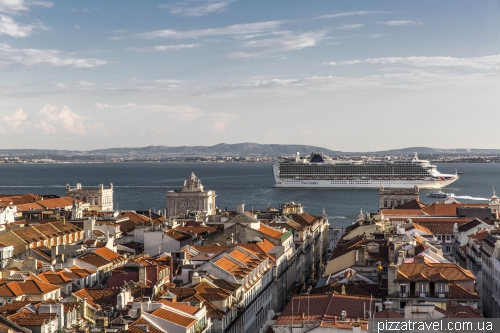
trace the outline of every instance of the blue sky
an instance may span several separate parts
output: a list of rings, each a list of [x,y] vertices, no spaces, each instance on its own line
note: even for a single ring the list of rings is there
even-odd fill
[[[275,1],[201,0],[179,1],[74,1],[0,0],[0,136],[2,148],[92,149],[114,147],[205,145],[242,142],[311,144],[344,151],[368,151],[413,146],[427,146],[445,148],[498,148],[496,130],[500,117],[500,1],[494,1]]]

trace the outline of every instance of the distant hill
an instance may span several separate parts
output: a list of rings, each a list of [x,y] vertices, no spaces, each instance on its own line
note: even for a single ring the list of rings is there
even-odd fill
[[[240,155],[258,155],[277,156],[294,154],[298,152],[302,155],[309,154],[314,151],[321,151],[329,155],[341,154],[341,152],[331,150],[321,147],[306,145],[265,144],[251,143],[245,143],[231,144],[221,143],[213,146],[182,146],[178,147],[158,146],[151,146],[140,148],[115,148],[95,150],[90,151],[90,153],[105,154],[128,153],[132,151],[139,153],[145,153],[191,155],[208,155],[217,154]]]
[[[34,156],[43,157],[47,155],[52,156],[82,156],[111,155],[115,154],[122,155],[132,153],[139,155],[159,154],[166,155],[196,156],[205,155],[232,155],[249,156],[253,155],[266,156],[273,156],[292,155],[298,152],[302,155],[307,155],[314,151],[319,151],[331,156],[336,155],[401,155],[399,154],[408,155],[416,152],[423,155],[500,155],[500,149],[444,149],[424,147],[415,147],[369,152],[343,152],[316,146],[306,145],[242,143],[232,144],[221,143],[213,146],[180,146],[176,147],[162,146],[133,147],[100,149],[87,151],[57,150],[49,149],[45,150],[41,149],[0,149],[0,155],[7,156]]]

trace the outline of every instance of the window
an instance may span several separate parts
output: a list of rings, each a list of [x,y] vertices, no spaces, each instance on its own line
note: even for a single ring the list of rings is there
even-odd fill
[[[400,294],[402,297],[406,297],[407,290],[407,286],[406,284],[402,284],[401,286],[400,284]]]
[[[438,284],[438,293],[444,293],[445,291],[445,284]]]
[[[442,235],[437,235],[437,240],[440,241],[442,240]]]
[[[387,203],[389,202],[385,201],[384,202],[384,208],[387,208]]]
[[[420,284],[419,285],[419,291],[422,295],[422,293],[425,294],[426,292],[426,284],[422,284],[424,283]]]
[[[451,239],[451,235],[446,235],[446,241],[450,241]]]

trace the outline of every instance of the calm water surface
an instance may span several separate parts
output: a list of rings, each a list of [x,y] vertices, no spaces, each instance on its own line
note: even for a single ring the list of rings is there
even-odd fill
[[[0,164],[0,194],[22,194],[27,193],[65,195],[65,184],[69,183],[73,186],[77,183],[82,183],[83,187],[114,183],[114,204],[125,210],[157,210],[166,208],[166,194],[168,190],[181,189],[184,180],[193,172],[200,178],[205,188],[215,190],[217,195],[216,203],[221,208],[236,209],[237,203],[244,202],[247,209],[261,209],[270,206],[277,207],[282,203],[293,201],[301,203],[307,212],[320,215],[324,208],[332,224],[345,226],[355,220],[361,208],[365,211],[373,211],[378,209],[378,190],[320,189],[275,189],[271,164],[265,163],[104,163],[100,164]],[[493,185],[500,191],[500,164],[437,164],[441,173],[454,173],[455,169],[464,171],[460,179],[446,188],[444,192],[453,192],[461,202],[482,202],[491,196]],[[427,196],[430,190],[421,190],[421,201],[432,202]]]

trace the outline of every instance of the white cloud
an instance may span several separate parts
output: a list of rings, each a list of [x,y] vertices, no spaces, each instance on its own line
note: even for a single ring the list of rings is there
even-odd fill
[[[33,30],[38,29],[46,29],[46,27],[41,24],[35,24],[23,25],[15,21],[11,17],[4,15],[0,15],[0,35],[5,34],[3,35],[8,35],[12,37],[27,37],[32,34]]]
[[[411,20],[396,20],[392,21],[380,21],[375,24],[380,24],[390,26],[404,26],[415,25],[419,25],[423,24],[423,22]]]
[[[196,48],[200,47],[200,44],[180,44],[176,45],[165,45],[157,46],[142,48],[131,48],[132,51],[146,52],[149,51],[172,51],[185,49],[189,49]]]
[[[0,0],[0,12],[10,12],[23,11],[28,10],[28,6],[24,0]]]
[[[361,28],[365,25],[363,24],[345,24],[333,29],[336,30],[352,30]]]
[[[50,124],[55,127],[56,126],[71,134],[85,135],[86,131],[83,122],[84,118],[80,116],[75,113],[65,105],[61,107],[59,111],[58,111],[56,106],[50,105],[44,105],[38,112],[42,119],[38,122],[39,126],[42,123],[46,124]]]
[[[312,32],[297,34],[288,33],[276,38],[267,38],[259,39],[243,42],[241,45],[246,51],[239,51],[228,54],[228,58],[254,58],[267,57],[282,53],[306,48],[318,45],[321,40],[325,38],[326,32],[322,31],[320,32]]]
[[[210,126],[212,130],[218,133],[225,133],[226,128],[228,124],[238,119],[238,116],[233,114],[222,112],[217,112],[212,114],[211,115],[212,121]]]
[[[394,64],[400,64],[409,66],[422,67],[460,67],[478,69],[500,69],[500,54],[494,55],[477,57],[463,58],[439,56],[431,57],[423,56],[401,57],[391,57],[375,58],[360,60],[352,60],[337,62],[331,62],[330,65],[349,65],[365,63],[368,64],[379,64],[383,65]]]
[[[2,122],[0,125],[0,132],[5,133],[20,132],[24,132],[24,123],[28,117],[23,111],[21,107],[20,109],[16,110],[13,114],[4,116],[1,118]]]
[[[203,16],[207,15],[211,13],[224,11],[228,5],[237,0],[203,0],[199,1],[190,1],[178,2],[174,4],[170,5],[161,5],[158,7],[162,8],[169,9],[171,14],[186,16],[196,17]]]
[[[7,44],[0,43],[0,67],[6,67],[18,65],[29,67],[35,66],[50,67],[63,67],[86,68],[90,68],[103,65],[107,63],[106,61],[98,59],[72,58],[58,50],[48,49],[14,48]]]
[[[103,103],[96,103],[94,106],[99,109],[113,108],[113,106],[109,104]]]
[[[30,5],[37,6],[48,8],[50,8],[54,6],[54,3],[49,1],[32,0],[27,2],[29,6]]]
[[[241,24],[237,24],[219,28],[201,29],[183,31],[173,30],[159,30],[147,32],[135,35],[135,37],[146,39],[166,38],[179,39],[197,38],[211,36],[220,36],[253,34],[272,31],[280,27],[285,22],[281,21],[267,21],[265,22],[261,22]]]
[[[383,14],[389,14],[393,12],[375,10],[371,10],[373,11],[354,11],[331,14],[323,15],[316,18],[318,19],[339,18],[339,17],[360,16],[368,15]]]
[[[34,126],[40,130],[47,134],[51,134],[53,135],[57,134],[57,130],[55,126],[51,124],[50,124],[45,121],[41,119],[36,122]]]

